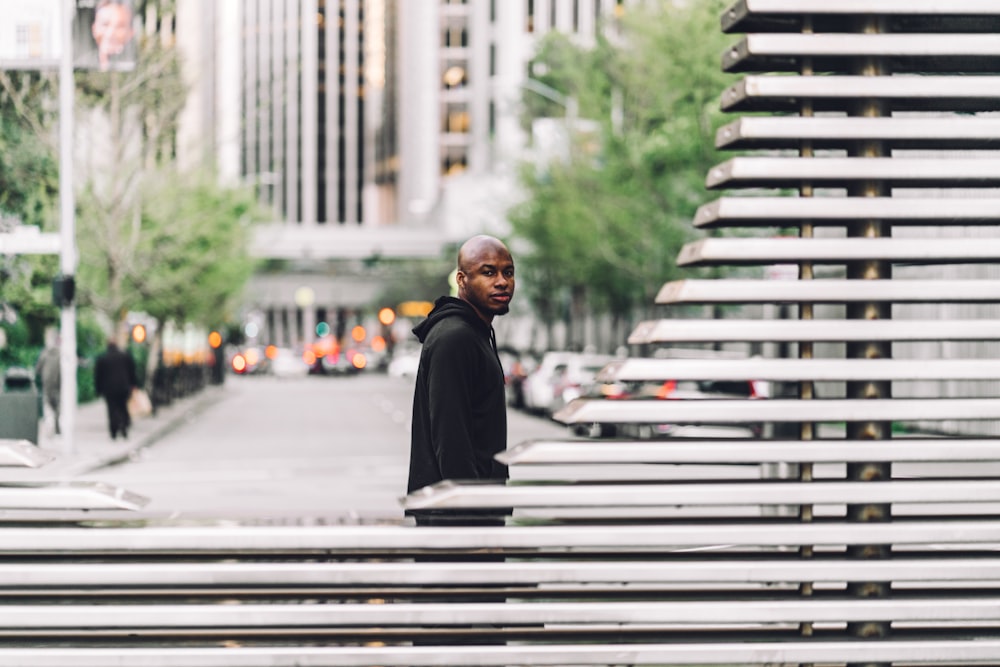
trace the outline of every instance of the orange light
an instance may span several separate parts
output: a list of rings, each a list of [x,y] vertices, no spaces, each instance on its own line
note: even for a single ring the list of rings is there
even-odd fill
[[[352,365],[357,369],[363,369],[367,364],[367,360],[364,354],[358,352],[353,355],[351,359]]]
[[[386,348],[386,343],[384,337],[377,335],[372,338],[371,347],[374,352],[383,352]]]
[[[242,355],[238,354],[233,357],[232,362],[231,361],[233,370],[237,373],[242,373],[246,371],[247,365],[246,359]]]
[[[302,357],[304,362],[311,367],[316,363],[317,357],[315,353],[311,350],[306,349],[304,352]]]
[[[146,329],[143,324],[137,324],[133,326],[131,334],[133,339],[136,343],[143,343],[146,339],[147,334]]]
[[[208,340],[209,344],[212,349],[218,349],[222,344],[222,338],[221,334],[217,331],[212,331],[209,335]]]
[[[434,304],[428,301],[407,301],[399,304],[398,308],[399,312],[406,317],[425,317],[433,308]]]
[[[353,340],[357,342],[363,342],[365,339],[367,334],[365,329],[362,325],[357,325],[352,329],[351,334]]]
[[[247,365],[254,366],[258,364],[260,360],[260,355],[259,351],[255,348],[250,348],[245,351],[244,355],[246,359]]]
[[[381,324],[385,326],[391,325],[395,320],[396,315],[392,308],[385,307],[378,311],[378,319]]]
[[[278,352],[278,347],[272,344],[265,347],[265,357],[270,360],[276,359]]]

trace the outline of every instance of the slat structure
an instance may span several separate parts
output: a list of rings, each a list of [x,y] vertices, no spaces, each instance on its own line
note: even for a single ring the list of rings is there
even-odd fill
[[[513,513],[504,525],[184,525],[156,519],[5,524],[0,530],[0,663],[27,667],[379,665],[1000,665],[1000,448],[994,438],[902,433],[896,426],[929,421],[985,422],[1000,419],[998,397],[962,394],[928,397],[893,394],[899,383],[927,380],[983,383],[1000,379],[997,361],[941,355],[916,361],[893,357],[892,343],[1000,341],[1000,321],[975,316],[892,319],[898,305],[991,305],[1000,300],[997,280],[893,278],[893,268],[990,263],[998,253],[995,238],[932,240],[891,234],[893,227],[990,230],[1000,222],[1000,199],[949,197],[948,189],[1000,186],[1000,160],[989,154],[896,155],[894,150],[989,151],[1000,141],[1000,121],[983,113],[1000,109],[1000,80],[992,75],[1000,48],[1000,2],[986,0],[740,0],[721,17],[723,30],[744,35],[723,57],[722,67],[746,77],[721,96],[725,110],[775,113],[743,117],[719,130],[719,147],[756,152],[732,158],[707,174],[707,187],[727,191],[699,211],[693,224],[709,231],[744,228],[757,237],[704,239],[685,248],[679,261],[694,266],[794,264],[799,279],[685,280],[663,286],[656,301],[666,306],[710,305],[793,306],[796,319],[665,319],[640,323],[628,342],[653,346],[739,342],[795,344],[795,358],[700,358],[683,354],[622,360],[605,368],[602,380],[620,383],[744,383],[767,380],[786,390],[751,397],[678,391],[662,399],[577,399],[556,416],[569,424],[767,425],[767,437],[533,441],[518,444],[499,456],[513,472],[508,486],[448,480],[402,499],[410,510]],[[826,342],[843,351],[836,359],[814,354]],[[833,395],[817,395],[818,384],[840,387]],[[815,317],[828,304],[835,316]]]

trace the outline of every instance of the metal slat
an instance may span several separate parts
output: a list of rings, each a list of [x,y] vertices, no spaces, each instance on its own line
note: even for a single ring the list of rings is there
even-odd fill
[[[848,34],[844,33],[778,34],[761,33],[748,35],[722,54],[722,70],[730,72],[767,71],[799,72],[806,58],[815,72],[850,72],[859,58],[878,58],[888,62],[892,72],[995,72],[994,60],[1000,56],[1000,37],[994,34],[913,34],[871,33]]]
[[[1000,160],[986,158],[980,159],[951,158],[945,159],[873,158],[856,158],[736,157],[713,167],[708,174],[705,185],[710,189],[760,187],[797,187],[803,184],[844,187],[850,184],[865,181],[879,181],[889,185],[904,187],[983,187],[1000,185]]]
[[[695,226],[702,228],[741,227],[797,227],[805,221],[813,225],[841,225],[862,220],[883,220],[896,225],[961,225],[1000,224],[1000,199],[978,199],[863,197],[724,197],[699,207],[694,219]]]
[[[707,439],[656,441],[531,441],[520,443],[498,454],[496,458],[509,466],[563,464],[691,464],[838,463],[877,461],[898,462],[985,462],[1000,461],[1000,442],[996,439],[980,439],[904,438],[877,442],[877,447],[869,440],[713,440]]]
[[[0,484],[0,508],[7,510],[24,509],[42,509],[46,510],[61,509],[111,509],[138,510],[148,503],[149,499],[124,489],[97,482],[75,482],[71,483]]]
[[[751,320],[729,319],[704,320],[662,319],[640,322],[627,339],[630,344],[704,342],[840,342],[861,341],[1000,340],[1000,320]]]
[[[567,424],[589,423],[718,424],[746,424],[762,422],[796,423],[801,422],[929,421],[1000,419],[1000,401],[995,398],[956,399],[829,399],[802,401],[790,399],[744,400],[713,399],[691,400],[644,400],[622,401],[576,399],[554,414],[554,419]]]
[[[801,31],[806,17],[816,31],[842,30],[851,26],[851,22],[859,17],[881,16],[888,18],[887,27],[892,33],[906,28],[913,30],[947,32],[997,32],[1000,27],[1000,12],[991,0],[957,0],[953,2],[938,0],[913,0],[903,3],[893,0],[840,0],[833,2],[822,0],[740,0],[721,17],[722,32],[746,32],[762,30],[777,31],[788,30]]]
[[[816,111],[846,111],[856,106],[859,99],[878,100],[890,111],[962,111],[966,112],[993,111],[1000,109],[1000,77],[983,75],[955,76],[851,76],[839,75],[817,76],[771,75],[749,75],[723,91],[721,102],[722,109],[729,112],[740,111],[798,111],[802,100],[810,100]]]
[[[702,303],[845,303],[860,302],[933,303],[993,303],[1000,300],[1000,281],[983,280],[842,280],[723,280],[685,280],[668,282],[659,291],[656,298],[657,304]]]
[[[27,467],[34,468],[41,467],[52,461],[55,457],[27,440],[0,439],[0,467]]]
[[[790,663],[863,662],[867,661],[956,664],[971,664],[1000,660],[1000,641],[985,633],[974,640],[946,638],[911,640],[844,640],[729,642],[724,641],[667,643],[512,644],[499,646],[426,646],[333,646],[291,647],[283,646],[249,647],[243,646],[178,648],[174,646],[93,648],[0,648],[0,663],[25,667],[105,667],[116,664],[132,667],[366,667],[375,664],[391,667],[455,667],[466,665],[497,667],[508,665],[558,666],[563,665],[761,665]]]
[[[923,359],[916,363],[907,359],[863,359],[855,358],[803,359],[781,358],[717,359],[664,359],[631,358],[610,363],[596,375],[600,381],[663,381],[667,380],[734,381],[764,380],[794,382],[807,380],[816,381],[840,381],[859,380],[882,381],[905,380],[1000,380],[1000,360],[980,359]]]
[[[797,148],[806,140],[817,148],[849,148],[857,141],[879,141],[892,148],[981,149],[995,147],[1000,143],[1000,120],[988,117],[972,117],[955,114],[941,115],[913,117],[880,117],[876,118],[836,116],[752,116],[742,117],[722,127],[716,132],[716,148],[733,150],[756,149]]]
[[[706,238],[685,244],[678,255],[677,263],[681,266],[754,265],[807,262],[819,264],[839,264],[857,261],[882,261],[899,263],[950,264],[995,263],[1000,257],[1000,238],[785,238]]]
[[[276,604],[231,605],[0,605],[0,628],[72,632],[78,634],[106,630],[138,632],[163,629],[203,629],[224,635],[228,629],[331,629],[369,627],[407,627],[488,625],[510,626],[576,624],[587,625],[620,625],[651,624],[677,626],[759,623],[873,621],[921,622],[1000,621],[1000,599],[992,597],[952,599],[942,596],[931,601],[927,599],[787,600],[759,600],[619,602],[611,601],[581,602],[407,603],[377,604],[344,602],[328,605]]]
[[[957,483],[953,480],[935,481],[916,480],[896,481],[820,481],[798,482],[783,480],[776,482],[651,483],[635,484],[537,485],[465,484],[447,481],[415,491],[403,499],[405,509],[537,508],[692,507],[774,505],[808,505],[944,503],[988,503],[1000,501],[1000,480],[967,480]]]
[[[905,521],[872,524],[826,521],[813,524],[753,522],[695,524],[566,526],[442,527],[387,526],[261,527],[206,526],[91,528],[4,528],[0,555],[28,557],[69,555],[77,559],[93,555],[124,554],[132,558],[153,555],[206,555],[244,558],[268,553],[295,554],[299,557],[378,552],[385,556],[395,552],[506,549],[520,551],[563,553],[585,550],[620,552],[651,549],[674,549],[722,544],[756,546],[836,546],[858,544],[891,543],[897,545],[1000,544],[1000,520],[982,519],[971,520]]]
[[[64,564],[38,563],[0,564],[0,586],[5,594],[16,595],[26,590],[118,588],[164,588],[193,587],[209,591],[225,588],[368,586],[413,587],[447,585],[597,584],[602,583],[645,584],[741,583],[883,581],[908,582],[956,582],[1000,580],[1000,558],[934,558],[896,559],[891,562],[840,560],[754,560],[673,561],[581,561],[423,562],[256,563],[246,562],[210,563],[124,563]]]

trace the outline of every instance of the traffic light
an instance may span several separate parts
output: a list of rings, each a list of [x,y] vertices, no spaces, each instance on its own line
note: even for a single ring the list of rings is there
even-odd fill
[[[75,296],[75,277],[59,275],[53,279],[52,288],[52,297],[54,305],[61,308],[71,305]]]

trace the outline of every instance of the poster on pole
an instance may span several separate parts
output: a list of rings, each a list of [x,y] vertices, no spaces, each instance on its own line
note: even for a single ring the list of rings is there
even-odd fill
[[[60,0],[25,2],[21,0],[0,0],[0,53],[0,69],[30,69],[35,70],[57,68],[61,53],[61,30],[60,19],[63,15]]]
[[[73,29],[74,68],[80,70],[113,71],[128,71],[134,69],[137,57],[136,37],[137,31],[137,19],[134,8],[133,0],[76,0],[76,14]]]

